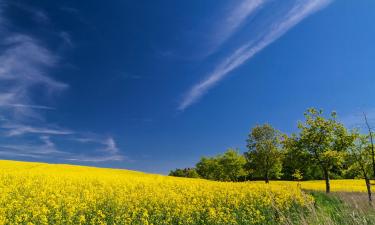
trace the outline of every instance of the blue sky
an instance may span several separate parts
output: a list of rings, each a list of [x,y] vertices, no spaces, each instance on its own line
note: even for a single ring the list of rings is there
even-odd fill
[[[219,154],[231,146],[245,152],[246,135],[254,125],[268,122],[285,133],[296,132],[296,124],[307,107],[323,108],[327,111],[336,110],[342,120],[350,127],[360,124],[360,113],[365,110],[372,119],[375,115],[374,91],[375,73],[375,26],[374,1],[328,0],[269,0],[213,1],[115,1],[105,4],[101,1],[36,1],[0,0],[0,158],[125,168],[163,174],[177,167],[192,167],[201,156]]]

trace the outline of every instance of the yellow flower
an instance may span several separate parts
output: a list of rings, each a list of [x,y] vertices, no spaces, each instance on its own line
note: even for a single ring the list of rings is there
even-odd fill
[[[283,213],[287,214],[291,206],[307,207],[313,203],[312,197],[306,194],[293,182],[272,182],[267,185],[262,182],[245,182],[241,183],[208,181],[200,179],[191,179],[171,177],[124,170],[94,168],[79,166],[45,164],[41,163],[29,163],[0,160],[0,224],[140,224],[145,225],[190,224],[260,224],[264,221],[272,219],[272,212],[280,214],[279,221],[283,220]],[[324,189],[324,182],[300,182],[303,189]],[[337,182],[332,180],[332,189],[348,187],[347,181]],[[365,190],[358,182],[358,190]]]

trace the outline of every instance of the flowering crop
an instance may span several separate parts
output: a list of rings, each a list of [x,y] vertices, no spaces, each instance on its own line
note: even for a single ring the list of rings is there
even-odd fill
[[[330,181],[331,185],[331,191],[334,192],[367,192],[367,191],[364,179],[349,179],[347,180],[332,180]],[[325,191],[325,181],[323,180],[319,180],[321,181],[315,180],[317,181],[305,181],[301,182],[301,186],[303,189],[310,190]]]
[[[340,179],[336,180],[330,180],[331,187],[331,191],[334,192],[367,192],[365,181],[362,179]],[[317,191],[325,191],[325,180],[313,180],[311,181],[302,181],[298,182],[294,181],[272,181],[273,186],[274,185],[281,185],[288,186],[286,185],[299,186],[302,190]],[[263,181],[254,181],[256,182],[251,182],[254,183],[263,183]]]
[[[234,183],[228,182],[217,182],[198,179],[177,178],[124,170],[93,168],[89,167],[8,161],[0,161],[0,224],[145,224],[266,224],[282,222],[293,209],[297,207],[303,208],[309,206],[313,201],[312,197],[303,193],[295,183],[281,182],[272,182],[268,185],[257,182]]]
[[[367,191],[364,179],[338,179],[336,180],[330,180],[331,188],[331,192],[367,192]],[[271,184],[277,186],[279,185],[284,186],[296,186],[303,190],[314,191],[324,191],[325,193],[325,180],[313,180],[309,181],[271,181]],[[265,182],[263,181],[253,181],[250,183],[257,184],[262,184]]]

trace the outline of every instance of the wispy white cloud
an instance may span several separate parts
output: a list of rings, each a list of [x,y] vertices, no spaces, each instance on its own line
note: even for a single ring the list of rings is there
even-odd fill
[[[87,134],[85,135],[81,135],[82,137],[77,138],[75,137],[71,140],[76,141],[83,143],[92,143],[99,144],[99,146],[88,154],[73,154],[68,157],[67,156],[67,160],[75,161],[88,162],[94,162],[117,161],[121,161],[125,160],[129,161],[128,157],[124,156],[120,151],[114,138],[110,136],[105,138],[95,134]]]
[[[64,83],[57,81],[46,75],[47,69],[56,66],[58,61],[58,56],[51,53],[48,49],[44,47],[36,40],[28,35],[8,33],[2,44],[7,47],[0,56],[1,67],[0,68],[0,79],[5,80],[14,81],[21,85],[28,87],[31,85],[41,84],[50,89],[55,90],[65,89],[68,85]]]
[[[227,57],[220,63],[216,67],[212,72],[207,75],[207,77],[200,82],[196,84],[189,90],[180,103],[178,107],[179,110],[183,110],[193,104],[207,92],[211,88],[225,77],[232,71],[240,66],[250,59],[256,54],[272,43],[305,18],[315,12],[323,8],[329,4],[332,0],[297,0],[293,6],[289,9],[285,15],[276,18],[266,30],[262,31],[262,34],[258,38],[253,38],[244,44]]]
[[[39,143],[35,143],[35,141],[22,142],[20,143],[0,144],[0,155],[11,157],[28,157],[41,159],[56,159],[81,162],[95,162],[118,161],[131,161],[129,158],[122,154],[117,146],[117,144],[113,137],[101,137],[100,135],[96,135],[94,140],[91,136],[87,137],[82,134],[74,133],[70,134],[61,132],[57,130],[35,130],[27,134],[34,135],[34,138],[39,139]],[[91,144],[87,146],[80,146],[80,151],[77,151],[76,146],[72,149],[65,145],[70,142],[74,146],[76,141],[86,144]],[[59,147],[52,139],[53,138],[57,139],[65,143]],[[74,136],[85,136],[81,138],[77,138]],[[66,135],[70,136],[72,137],[67,137]]]
[[[266,3],[267,0],[243,0],[238,2],[238,4],[234,4],[230,3],[230,7],[224,15],[220,15],[220,19],[216,21],[210,36],[210,41],[213,45],[211,49],[207,52],[207,56],[211,54],[236,32],[244,23],[248,17],[256,12],[262,5]]]
[[[52,54],[49,50],[42,46],[34,39],[27,35],[15,34],[10,34],[10,32],[2,43],[3,45],[7,46],[5,51],[0,54],[0,107],[10,111],[8,112],[14,116],[21,117],[40,117],[40,112],[35,111],[39,109],[47,109],[47,107],[33,104],[32,95],[31,91],[36,87],[43,87],[47,96],[59,91],[63,90],[69,86],[64,83],[55,80],[47,75],[48,69],[56,66],[58,57]]]
[[[173,39],[181,40],[181,45],[175,45],[171,48],[166,48],[160,49],[156,46],[154,46],[157,55],[163,57],[168,58],[188,60],[202,60],[213,54],[219,50],[221,46],[225,44],[242,26],[246,24],[248,18],[255,16],[258,11],[268,2],[273,0],[238,0],[235,2],[226,2],[222,4],[215,4],[208,16],[200,19],[196,21],[192,20],[191,25],[194,29],[184,27],[173,36],[177,37]]]
[[[88,162],[100,162],[117,161],[123,161],[124,159],[124,157],[120,155],[95,156],[80,155],[76,155],[76,156],[68,158],[66,159],[71,161]]]
[[[125,160],[125,159],[129,160],[128,158],[121,154],[118,147],[116,142],[113,137],[108,137],[104,138],[97,135],[92,135],[94,134],[87,135],[87,134],[83,136],[85,137],[75,137],[71,140],[83,143],[95,143],[101,145],[96,149],[96,153],[98,153],[98,155],[94,156],[82,155],[78,155],[75,157],[69,158],[69,160],[78,161],[89,161],[93,162],[112,161],[118,161]]]
[[[50,110],[55,110],[55,108],[53,107],[41,105],[34,105],[18,104],[5,104],[7,103],[1,104],[0,102],[0,105],[4,107],[8,107],[23,108],[37,109]],[[0,96],[0,101],[1,103],[1,97],[3,96]]]
[[[39,138],[41,143],[37,144],[32,143],[24,144],[1,144],[0,147],[0,155],[13,156],[19,156],[37,158],[41,158],[66,155],[68,153],[58,150],[55,145],[50,138],[50,136],[40,136]]]
[[[15,124],[5,119],[2,125],[0,125],[0,129],[3,138],[8,138],[12,144],[0,144],[0,155],[12,156],[34,156],[34,158],[58,158],[62,160],[74,161],[91,162],[118,161],[130,159],[121,153],[114,138],[110,136],[105,136],[93,133],[87,133],[74,131],[55,126],[40,127],[21,124]],[[32,140],[39,139],[42,143],[29,142],[25,144],[25,139],[19,143],[14,144],[14,141],[25,136]],[[59,140],[62,144],[60,150],[52,140],[52,138]],[[78,142],[84,145],[77,145]],[[76,146],[72,148],[66,146]]]
[[[6,130],[5,133],[8,136],[18,136],[26,134],[39,134],[58,135],[69,135],[75,133],[72,131],[68,130],[59,128],[39,127],[32,126],[28,125],[18,124],[5,124],[0,127]]]
[[[49,23],[50,21],[50,19],[46,12],[43,9],[34,7],[32,5],[24,3],[22,3],[19,1],[8,1],[7,3],[14,6],[19,10],[21,10],[29,15],[30,18],[39,24],[40,23]]]
[[[122,160],[126,158],[121,153],[114,138],[108,136],[104,137],[98,134],[90,135],[64,128],[57,125],[52,125],[46,120],[44,113],[50,112],[56,108],[39,104],[35,100],[34,91],[38,90],[39,95],[44,93],[46,99],[52,99],[53,95],[69,88],[68,84],[59,81],[51,76],[51,72],[59,66],[61,56],[53,52],[38,39],[30,35],[11,31],[12,25],[3,15],[3,9],[7,6],[4,1],[0,0],[0,30],[1,34],[0,44],[2,48],[0,56],[0,155],[6,157],[20,157],[37,158],[38,160],[53,159],[81,161],[100,162],[115,160]],[[37,22],[50,22],[48,15],[43,11],[36,8],[10,3],[29,13]],[[68,32],[58,32],[60,40],[66,45],[73,46],[73,42]],[[81,146],[84,150],[69,147],[75,146],[74,139],[80,139],[88,145]]]
[[[102,150],[105,152],[107,152],[113,154],[117,154],[119,150],[115,141],[112,137],[107,138],[104,142],[105,146],[106,147]]]
[[[40,136],[40,138],[43,142],[46,148],[55,150],[55,144],[51,141],[50,136],[49,136],[43,135],[45,136]]]
[[[11,31],[16,30],[13,25],[8,19],[4,17],[4,8],[8,7],[12,3],[0,1],[0,27],[1,35],[0,44],[2,47],[0,54],[0,113],[7,116],[9,120],[42,119],[44,114],[39,110],[53,109],[52,107],[35,104],[33,97],[33,91],[37,89],[40,90],[40,94],[44,92],[44,98],[49,99],[55,93],[66,89],[68,85],[62,82],[56,80],[50,76],[51,69],[56,68],[59,64],[59,56],[53,53],[37,39],[27,34]],[[42,13],[36,13],[39,10],[29,9],[39,15],[43,15],[47,17],[47,15]],[[15,4],[19,7],[23,7],[24,11],[26,6],[23,5],[19,6]]]
[[[59,32],[59,36],[63,41],[65,44],[71,47],[75,46],[73,44],[73,42],[71,36],[68,32],[64,31],[60,31],[62,32]]]

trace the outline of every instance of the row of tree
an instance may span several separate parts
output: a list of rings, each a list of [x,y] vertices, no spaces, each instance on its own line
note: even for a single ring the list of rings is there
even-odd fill
[[[247,144],[247,151],[241,155],[237,149],[228,149],[225,153],[212,157],[202,157],[195,168],[176,169],[170,172],[171,176],[189,177],[223,181],[240,181],[260,179],[264,179],[267,184],[270,179],[299,180],[325,179],[327,193],[330,193],[330,178],[364,178],[371,202],[371,188],[370,179],[375,178],[375,165],[373,135],[365,114],[364,113],[365,124],[368,129],[365,135],[357,129],[348,130],[338,119],[334,111],[327,118],[321,110],[310,108],[304,113],[305,119],[297,124],[299,132],[290,135],[284,134],[267,124],[255,126],[248,135]]]

